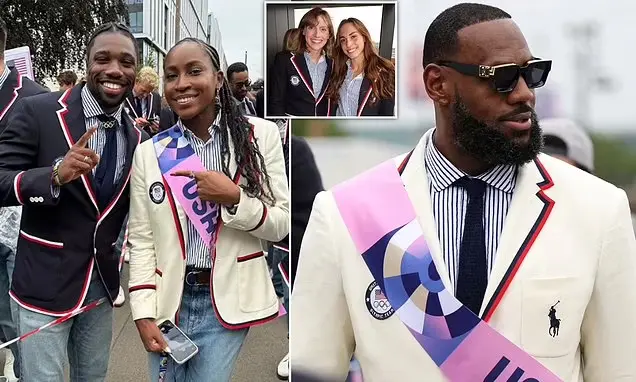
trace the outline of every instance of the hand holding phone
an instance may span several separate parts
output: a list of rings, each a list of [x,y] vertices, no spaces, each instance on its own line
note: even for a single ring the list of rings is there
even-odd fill
[[[169,354],[177,364],[182,364],[194,356],[198,351],[198,347],[175,325],[171,321],[167,320],[159,325],[159,328],[163,336],[167,343],[167,345],[170,350]]]
[[[168,345],[161,331],[156,324],[153,319],[140,319],[135,322],[143,344],[145,348],[148,352],[160,353],[164,351]]]

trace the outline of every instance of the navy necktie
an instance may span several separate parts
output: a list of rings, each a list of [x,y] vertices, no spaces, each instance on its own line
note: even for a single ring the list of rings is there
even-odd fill
[[[468,205],[466,209],[465,219],[459,258],[459,269],[456,286],[456,298],[478,316],[487,286],[487,270],[484,219],[484,194],[487,186],[485,182],[476,178],[463,177],[456,181],[455,185],[462,187],[467,191],[469,198]]]
[[[117,138],[116,134],[119,124],[115,118],[102,115],[97,118],[100,120],[100,130],[102,127],[105,131],[105,143],[99,163],[96,169],[94,179],[96,187],[96,192],[99,206],[102,210],[106,208],[112,199],[116,186],[115,181],[117,162]]]

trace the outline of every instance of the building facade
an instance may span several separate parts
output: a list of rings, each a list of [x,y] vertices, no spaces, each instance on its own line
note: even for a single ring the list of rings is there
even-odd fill
[[[227,60],[224,51],[222,41],[222,37],[218,21],[213,12],[209,12],[208,17],[208,23],[207,42],[212,46],[218,51],[221,63],[221,70],[225,73],[227,69]]]
[[[139,57],[142,64],[153,66],[162,78],[163,72],[163,62],[168,50],[178,41],[186,37],[195,37],[208,42],[208,0],[126,0],[129,12],[130,26],[137,40]],[[178,13],[179,36],[176,35]]]

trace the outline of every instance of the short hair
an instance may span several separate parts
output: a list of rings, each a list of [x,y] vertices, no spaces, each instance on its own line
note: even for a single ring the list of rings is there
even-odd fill
[[[511,19],[510,15],[499,8],[487,5],[474,3],[462,3],[447,9],[437,16],[435,20],[430,25],[426,34],[423,49],[423,67],[446,59],[456,53],[458,49],[458,32],[464,28],[476,24],[489,21],[503,19]]]
[[[153,89],[150,91],[155,91],[159,86],[159,77],[156,71],[152,67],[146,66],[139,69],[136,78],[136,82],[149,87]]]
[[[56,79],[60,85],[75,85],[77,82],[78,77],[77,76],[75,72],[68,70],[70,71],[64,71],[59,74]]]
[[[129,27],[121,23],[114,22],[110,22],[101,25],[92,33],[87,44],[86,55],[87,63],[90,56],[90,53],[93,46],[96,38],[100,35],[104,33],[120,33],[124,35],[129,38],[132,42],[135,49],[135,57],[138,58],[137,40],[136,40]]]
[[[0,16],[0,58],[4,58],[4,53],[6,46],[7,36],[8,32],[7,29],[6,24],[2,18]]]
[[[231,64],[227,69],[227,76],[228,80],[231,80],[234,73],[238,73],[246,71],[247,72],[248,71],[248,67],[244,63],[240,62],[238,62]]]

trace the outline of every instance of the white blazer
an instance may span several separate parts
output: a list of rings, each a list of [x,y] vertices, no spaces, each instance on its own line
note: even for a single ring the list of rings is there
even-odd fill
[[[494,307],[488,322],[500,333],[530,354],[566,382],[599,382],[636,381],[636,245],[625,191],[551,157],[541,154],[537,160],[521,167],[482,307],[482,316],[487,305]],[[312,371],[326,378],[344,381],[352,354],[359,360],[365,382],[408,381],[429,382],[446,381],[437,366],[419,345],[395,313],[387,319],[376,319],[366,303],[367,291],[373,279],[361,256],[357,252],[340,215],[331,192],[326,190],[317,196],[302,245],[295,284],[291,298],[291,350],[292,368]],[[426,170],[424,165],[425,141],[423,137],[403,170],[402,177],[438,269],[446,270],[433,218]],[[557,316],[561,320],[559,336],[550,336],[549,308],[558,301]],[[519,269],[503,294],[497,292],[505,275],[513,269],[516,263]],[[441,276],[446,288],[450,287],[448,275],[442,271]],[[401,164],[405,156],[395,158],[396,167]],[[514,260],[525,254],[523,262]]]
[[[289,204],[287,180],[281,142],[277,125],[259,118],[249,117],[255,139],[262,155],[276,202],[274,206],[267,206],[258,199],[250,197],[242,190],[236,214],[232,216],[224,206],[221,210],[222,226],[218,234],[211,286],[214,307],[220,322],[228,329],[240,329],[278,317],[279,303],[272,284],[260,240],[276,242],[284,238],[289,232]],[[152,318],[159,322],[167,319],[174,320],[180,306],[185,274],[188,229],[187,216],[162,179],[152,140],[149,140],[138,147],[134,156],[131,180],[131,202],[128,226],[128,242],[130,253],[130,300],[133,319]],[[229,170],[232,175],[237,172],[232,141],[228,136],[231,156]]]

